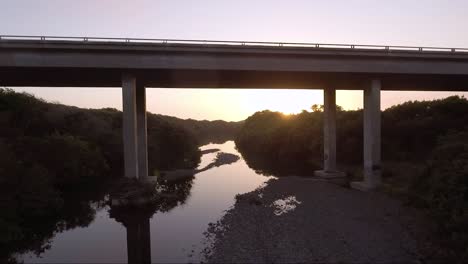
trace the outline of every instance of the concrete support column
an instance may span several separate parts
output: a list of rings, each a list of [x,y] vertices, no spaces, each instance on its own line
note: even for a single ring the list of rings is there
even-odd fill
[[[148,176],[148,167],[147,134],[147,123],[146,100],[146,89],[144,85],[137,83],[136,98],[136,104],[137,126],[137,144],[138,166],[138,176],[140,180],[146,180]]]
[[[137,178],[139,174],[138,173],[138,164],[137,141],[137,119],[136,110],[137,92],[136,77],[130,74],[122,74],[122,89],[123,111],[123,134],[124,156],[124,173],[125,177],[130,178]]]
[[[363,171],[364,181],[360,182],[354,182],[350,185],[356,189],[367,191],[377,188],[381,185],[381,105],[381,101],[380,97],[381,87],[381,80],[372,80],[369,86],[364,89],[364,158],[364,169]]]
[[[323,115],[324,133],[323,137],[324,141],[324,166],[323,170],[315,171],[315,176],[329,180],[330,180],[338,184],[345,184],[345,175],[343,172],[337,171],[336,162],[336,89],[329,88],[324,90],[324,111]]]
[[[324,172],[332,172],[336,171],[336,93],[335,89],[324,89],[324,113],[323,117],[324,129]]]
[[[136,77],[131,74],[122,74],[122,81],[123,117],[123,132],[124,154],[125,177],[132,178],[138,178],[144,181],[148,176],[147,140],[147,125],[146,102],[146,88],[140,83],[138,83]]]

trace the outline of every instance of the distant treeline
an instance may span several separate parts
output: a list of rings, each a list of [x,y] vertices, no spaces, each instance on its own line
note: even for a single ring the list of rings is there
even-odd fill
[[[204,145],[210,143],[223,143],[228,140],[233,140],[236,136],[239,130],[243,126],[243,121],[235,122],[229,122],[221,120],[210,121],[204,120],[182,119],[170,116],[157,115],[168,122],[168,123],[176,125],[183,128],[194,136],[197,140],[200,145]]]
[[[321,167],[323,159],[323,114],[320,107],[315,107],[313,112],[304,111],[296,115],[285,115],[279,112],[264,111],[255,113],[246,120],[236,139],[236,144],[243,155],[252,156],[254,155],[278,166],[300,163],[308,169],[307,173]],[[451,131],[460,131],[468,127],[468,101],[464,98],[454,96],[441,100],[414,102],[409,102],[389,108],[382,112],[382,160],[423,161],[427,159],[437,144],[439,138]],[[363,110],[349,111],[344,111],[338,106],[337,117],[337,158],[339,165],[362,164],[363,150]]]
[[[122,113],[115,109],[85,109],[46,102],[29,94],[15,92],[10,89],[0,89],[0,262],[6,262],[12,252],[20,253],[30,249],[41,253],[47,246],[47,240],[51,238],[55,232],[89,224],[94,218],[95,210],[88,202],[102,200],[107,191],[105,182],[122,176],[123,166]],[[220,121],[205,121],[186,120],[160,115],[148,114],[148,154],[150,172],[179,168],[193,168],[198,165],[201,155],[198,146],[206,142],[231,139],[239,124]]]
[[[445,248],[443,253],[458,261],[468,261],[468,100],[462,97],[453,96],[441,100],[408,102],[394,106],[382,112],[382,151],[384,184],[387,188],[404,197],[409,203],[426,208],[437,222]],[[246,120],[236,139],[236,145],[250,167],[265,174],[286,175],[296,174],[313,175],[313,171],[322,167],[323,157],[323,108],[315,106],[312,113],[305,111],[296,115],[285,115],[281,113],[268,111],[257,112]],[[363,110],[345,111],[337,107],[337,159],[342,169],[355,173],[351,168],[358,168],[362,167],[363,147]]]

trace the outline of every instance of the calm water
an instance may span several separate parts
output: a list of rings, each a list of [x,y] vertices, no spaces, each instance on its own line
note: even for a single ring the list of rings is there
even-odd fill
[[[149,234],[151,262],[198,262],[203,259],[200,253],[207,245],[203,233],[207,230],[209,222],[215,222],[223,216],[226,210],[234,205],[236,194],[249,192],[255,189],[267,181],[269,177],[258,174],[247,166],[244,160],[240,160],[232,164],[213,168],[195,175],[188,190],[188,196],[185,200],[178,203],[166,212],[156,211],[149,219],[149,228],[144,232]],[[51,248],[43,253],[38,257],[33,254],[27,254],[19,257],[26,263],[64,263],[68,262],[93,263],[127,263],[127,247],[140,247],[139,243],[146,243],[139,241],[127,246],[127,228],[120,222],[111,217],[109,213],[110,208],[106,206],[98,209],[94,220],[90,225],[55,234],[51,242]],[[235,154],[241,156],[236,150],[233,140],[222,144],[213,144],[205,145],[201,149],[219,148],[223,152]],[[214,160],[216,153],[210,153],[203,156],[199,167],[202,168]]]

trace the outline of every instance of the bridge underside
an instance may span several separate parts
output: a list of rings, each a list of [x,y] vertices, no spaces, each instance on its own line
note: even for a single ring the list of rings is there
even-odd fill
[[[363,181],[352,183],[351,187],[362,190],[372,190],[380,185],[381,164],[380,151],[380,90],[420,91],[468,91],[468,75],[414,74],[337,73],[313,72],[206,70],[158,70],[77,68],[37,68],[17,67],[15,68],[0,68],[0,86],[81,87],[123,87],[123,129],[125,176],[131,178],[148,179],[146,107],[146,98],[145,91],[147,87],[168,88],[230,88],[247,89],[252,88],[281,89],[324,89],[324,165],[323,170],[316,172],[317,176],[334,180],[344,179],[345,174],[337,170],[336,162],[336,90],[364,90],[364,160]]]
[[[123,74],[121,77],[121,83],[123,94],[123,134],[124,148],[125,176],[129,178],[136,178],[144,181],[148,180],[147,135],[146,98],[145,92],[147,87],[140,81],[136,75],[130,74]],[[361,87],[364,92],[364,166],[363,174],[364,178],[362,182],[355,182],[350,185],[354,188],[367,191],[377,188],[381,183],[381,158],[380,139],[381,135],[380,128],[380,95],[382,84],[381,80],[377,79],[370,80]],[[337,170],[336,153],[336,91],[335,87],[329,86],[324,87],[325,104],[324,111],[324,165],[323,170],[316,172],[316,175],[334,181],[340,181],[345,179],[345,175]]]
[[[318,45],[299,47],[252,43],[213,43],[186,41],[182,43],[170,43],[166,41],[155,43],[138,43],[142,40],[112,42],[116,39],[89,41],[85,39],[79,41],[57,37],[49,40],[43,37],[37,40],[10,38],[0,40],[0,86],[85,87],[123,87],[123,121],[125,177],[145,179],[148,175],[146,121],[146,87],[165,88],[231,88],[246,89],[250,88],[283,89],[324,89],[324,169],[317,174],[327,177],[343,177],[336,167],[336,90],[364,90],[364,181],[352,184],[356,189],[369,190],[380,185],[380,90],[409,91],[468,91],[468,49],[419,48],[403,47],[356,47],[323,47]]]
[[[323,87],[333,87],[338,90],[361,90],[373,79],[379,79],[382,84],[382,90],[421,91],[468,91],[468,75],[407,74],[386,74],[352,73],[302,72],[268,71],[234,71],[212,70],[173,70],[131,70],[130,73],[138,78],[139,82],[146,87],[171,88],[232,88],[247,89],[252,88],[281,89],[323,89]],[[123,69],[66,68],[0,68],[0,86],[79,87],[121,87],[122,83],[121,77],[123,73],[130,72]]]

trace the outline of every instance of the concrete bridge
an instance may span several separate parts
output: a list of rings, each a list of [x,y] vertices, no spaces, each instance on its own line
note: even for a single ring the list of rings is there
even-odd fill
[[[125,177],[148,178],[145,87],[184,88],[271,88],[324,89],[324,169],[315,173],[321,177],[329,178],[344,177],[336,168],[336,113],[335,90],[364,90],[364,181],[352,183],[353,187],[363,190],[373,189],[380,184],[381,165],[380,90],[425,91],[468,91],[468,49],[455,48],[390,46],[339,44],[290,43],[187,40],[97,38],[6,36],[0,36],[0,86],[95,87],[123,87],[123,124]]]

